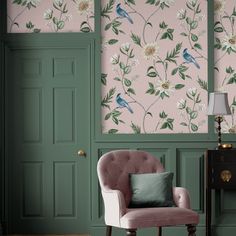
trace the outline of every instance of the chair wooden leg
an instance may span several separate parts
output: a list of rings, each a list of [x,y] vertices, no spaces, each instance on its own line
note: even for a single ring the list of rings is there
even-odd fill
[[[196,233],[195,235],[196,231],[196,226],[194,225],[187,225],[188,235],[189,236],[196,236]]]
[[[112,234],[112,226],[107,226],[106,229],[106,236],[111,236]]]
[[[158,236],[162,236],[162,227],[158,227]]]
[[[126,229],[126,235],[129,236],[136,236],[136,229]]]

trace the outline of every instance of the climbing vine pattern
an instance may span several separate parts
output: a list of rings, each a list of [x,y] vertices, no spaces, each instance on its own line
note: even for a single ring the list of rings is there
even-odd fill
[[[206,110],[208,89],[207,66],[208,62],[207,47],[207,0],[186,0],[182,1],[172,0],[102,0],[101,12],[102,32],[101,60],[102,64],[101,87],[102,133],[118,134],[123,133],[137,134],[166,133],[208,133],[208,128]]]
[[[86,33],[94,31],[94,0],[27,0],[7,0],[7,15],[8,33],[29,33],[52,32],[81,32]]]
[[[236,5],[234,1],[216,0],[214,2],[215,24],[214,23],[215,40],[214,44],[215,50],[215,59],[214,63],[215,75],[215,90],[218,91],[227,92],[228,94],[229,103],[231,110],[231,115],[223,117],[222,132],[227,133],[236,133],[236,115],[235,111],[236,107],[236,68],[235,64],[236,58],[236,27],[235,23],[236,17]]]

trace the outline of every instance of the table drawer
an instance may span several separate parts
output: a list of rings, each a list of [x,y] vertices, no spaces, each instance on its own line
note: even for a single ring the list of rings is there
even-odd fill
[[[236,165],[236,151],[230,151],[232,152],[226,151],[215,151],[210,153],[212,154],[209,156],[210,160],[208,160],[212,163],[235,163]]]

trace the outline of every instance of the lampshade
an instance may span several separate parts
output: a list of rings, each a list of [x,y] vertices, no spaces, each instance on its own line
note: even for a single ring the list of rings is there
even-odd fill
[[[228,102],[228,95],[227,93],[219,92],[212,92],[214,93],[210,93],[208,109],[208,115],[219,115],[219,116],[223,115],[227,115],[231,114],[231,111]]]

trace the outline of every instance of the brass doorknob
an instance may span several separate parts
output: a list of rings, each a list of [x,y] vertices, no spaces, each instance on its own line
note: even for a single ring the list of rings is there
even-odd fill
[[[78,156],[81,156],[86,157],[86,152],[85,151],[81,149],[81,150],[78,151]]]

